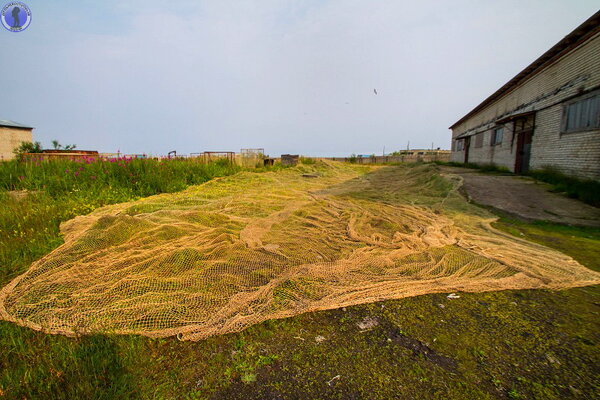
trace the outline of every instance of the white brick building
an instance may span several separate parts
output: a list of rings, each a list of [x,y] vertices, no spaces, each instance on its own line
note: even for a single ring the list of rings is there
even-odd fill
[[[32,142],[32,132],[33,128],[13,121],[0,119],[0,161],[13,159],[14,155],[13,151],[23,142]]]
[[[586,21],[480,104],[450,127],[452,131],[452,161],[504,166],[517,173],[521,173],[551,165],[569,175],[600,180],[600,11]]]

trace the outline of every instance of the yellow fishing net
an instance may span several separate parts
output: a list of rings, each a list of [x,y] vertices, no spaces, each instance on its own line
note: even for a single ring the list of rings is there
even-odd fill
[[[457,192],[461,178],[441,175],[435,166],[364,167],[325,162],[266,173],[243,172],[176,193],[159,195],[128,203],[105,207],[63,223],[64,244],[32,265],[30,269],[0,290],[0,318],[51,333],[73,334],[95,332],[136,333],[156,337],[177,335],[182,339],[196,340],[213,335],[238,331],[262,321],[311,311],[437,292],[540,288],[562,288],[600,283],[600,276],[559,252],[502,233],[489,226],[494,216],[466,202]]]

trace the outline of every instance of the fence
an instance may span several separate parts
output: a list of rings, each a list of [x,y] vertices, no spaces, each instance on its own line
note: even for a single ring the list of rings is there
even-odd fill
[[[257,165],[261,165],[265,156],[264,148],[256,148],[252,149],[246,148],[240,150],[239,158],[240,164],[244,167],[256,167]]]
[[[46,150],[41,153],[25,153],[21,155],[21,159],[31,161],[43,161],[62,160],[83,161],[90,160],[94,160],[100,157],[99,153],[96,151],[90,151],[80,150],[74,151],[56,151]]]
[[[427,162],[432,162],[437,161],[446,162],[450,160],[450,151],[446,152],[441,152],[429,154],[426,153],[422,154],[410,154],[394,156],[381,156],[359,157],[332,157],[322,158],[324,159],[336,161],[350,162],[360,164],[375,164],[398,163]]]

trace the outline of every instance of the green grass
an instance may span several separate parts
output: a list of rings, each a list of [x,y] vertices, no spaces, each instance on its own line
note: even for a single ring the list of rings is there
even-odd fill
[[[595,180],[587,179],[581,179],[566,175],[555,168],[550,166],[537,170],[532,170],[526,174],[536,180],[551,184],[553,187],[553,191],[564,193],[569,197],[578,199],[593,206],[600,207],[600,182]],[[505,167],[498,166],[494,164],[483,164],[452,162],[446,162],[436,161],[434,164],[474,169],[489,173],[504,173],[511,174],[510,170]]]
[[[76,216],[85,214],[104,205],[128,201],[155,194],[179,191],[190,185],[203,183],[215,177],[229,175],[239,171],[239,167],[223,162],[204,164],[189,160],[120,159],[122,160],[81,162],[69,161],[37,162],[24,162],[12,161],[0,163],[0,251],[0,283],[3,284],[24,270],[28,264],[58,246],[62,241],[59,234],[60,223]]]
[[[479,293],[459,293],[460,299],[449,300],[442,293],[305,314],[291,318],[264,322],[239,333],[214,337],[198,342],[181,342],[174,338],[154,340],[138,336],[95,335],[73,338],[44,334],[0,320],[0,399],[262,399],[266,398],[357,399],[419,398],[428,399],[538,399],[593,398],[600,390],[597,371],[600,363],[600,286],[557,291],[532,290]],[[98,206],[127,197],[111,196],[111,190],[95,186],[89,193],[103,193],[99,199],[85,195],[52,195],[42,187],[41,192],[17,201],[4,192],[1,202],[1,233],[13,235],[1,243],[0,284],[4,285],[16,274],[24,271],[32,261],[62,243],[57,228],[60,221]],[[600,271],[600,229],[570,227],[547,223],[529,223],[503,216],[494,226],[507,232],[563,251],[590,268]],[[362,332],[357,325],[366,318],[375,319],[377,326]],[[36,178],[31,176],[29,189],[34,191]],[[113,183],[121,178],[106,177]],[[221,175],[234,170],[220,170]]]
[[[588,204],[600,207],[600,182],[592,180],[586,180],[568,176],[551,167],[547,167],[542,169],[531,171],[527,174],[537,180],[551,184],[556,192],[565,192],[569,197],[576,198]]]
[[[225,160],[204,164],[191,159],[169,159],[165,160],[145,159],[115,159],[108,161],[91,161],[79,162],[66,160],[47,162],[32,161],[28,162],[11,161],[0,163],[0,190],[19,190],[42,191],[54,198],[86,192],[82,195],[89,198],[107,198],[109,202],[129,200],[133,198],[149,196],[155,194],[179,191],[190,185],[199,184],[215,177],[237,172],[241,168],[230,164]],[[108,192],[114,193],[109,197]]]
[[[438,165],[442,165],[458,167],[473,169],[479,170],[483,172],[494,173],[510,173],[510,170],[508,168],[491,163],[484,163],[480,164],[474,163],[463,163],[451,161],[447,162],[441,161],[434,161],[433,163]]]
[[[308,157],[302,156],[299,159],[300,163],[306,165],[311,165],[316,164],[316,159]]]
[[[600,229],[589,227],[582,227],[570,226],[541,221],[531,222],[527,223],[496,210],[496,212],[502,215],[501,219],[492,225],[497,228],[518,237],[522,238],[551,247],[571,256],[582,264],[593,270],[600,271]]]

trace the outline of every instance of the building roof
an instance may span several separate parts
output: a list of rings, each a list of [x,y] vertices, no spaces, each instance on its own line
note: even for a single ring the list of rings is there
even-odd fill
[[[0,119],[0,126],[5,127],[11,127],[25,129],[33,129],[33,127],[28,126],[14,121],[8,120],[4,120]]]
[[[592,36],[600,31],[600,11],[598,11],[555,45],[543,54],[503,86],[468,113],[452,125],[449,129],[452,129],[505,94],[512,90],[521,83],[553,62],[562,57],[580,45]]]

